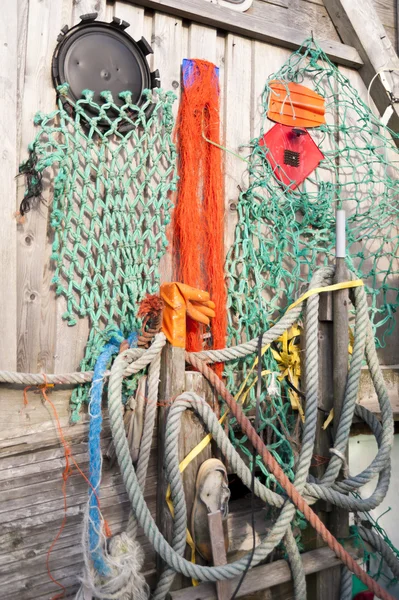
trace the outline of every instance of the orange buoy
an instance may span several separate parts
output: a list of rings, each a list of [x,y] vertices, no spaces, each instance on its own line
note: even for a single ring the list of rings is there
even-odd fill
[[[314,91],[307,87],[296,83],[275,80],[269,83],[270,90],[268,110],[267,115],[269,119],[281,124],[293,127],[316,127],[325,123],[325,102],[324,98]]]

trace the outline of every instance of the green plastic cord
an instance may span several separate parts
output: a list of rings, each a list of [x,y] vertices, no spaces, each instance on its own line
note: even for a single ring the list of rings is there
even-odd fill
[[[384,347],[395,326],[395,315],[399,302],[399,152],[393,140],[399,136],[388,129],[376,118],[346,77],[328,58],[318,45],[309,39],[305,41],[301,49],[292,54],[280,70],[270,76],[262,94],[263,120],[259,136],[250,143],[252,149],[249,162],[249,187],[240,194],[234,242],[227,256],[226,270],[229,310],[228,340],[231,345],[253,338],[270,327],[303,290],[317,266],[331,263],[335,253],[335,213],[337,208],[345,208],[347,215],[347,261],[349,268],[365,281],[370,309],[370,316],[378,347]],[[305,84],[326,99],[326,124],[308,131],[325,156],[319,167],[294,191],[278,181],[265,157],[265,149],[261,142],[264,133],[274,125],[267,117],[270,90],[269,82],[276,80]],[[265,391],[262,398],[261,430],[272,454],[292,481],[298,450],[298,430],[301,426],[298,414],[291,409],[286,380],[280,383],[282,393],[272,398]],[[244,361],[226,365],[225,374],[231,391],[237,390],[237,384],[248,371],[250,363]],[[231,421],[230,428],[233,442],[251,460],[251,450]],[[264,369],[279,371],[269,350],[263,357]],[[258,464],[267,486],[275,486],[274,479],[259,460]],[[248,413],[256,406],[253,389],[245,409]]]
[[[65,296],[67,309],[63,317],[72,327],[78,318],[89,317],[90,333],[81,370],[91,370],[106,339],[106,328],[117,324],[125,336],[140,325],[136,317],[138,304],[147,293],[156,293],[159,288],[159,263],[167,248],[166,227],[170,221],[171,191],[176,189],[176,152],[172,137],[174,122],[171,108],[176,96],[161,91],[145,92],[147,99],[141,109],[134,105],[128,92],[121,94],[125,104],[118,106],[109,92],[103,92],[103,105],[93,102],[93,92],[84,91],[80,100],[73,106],[67,95],[67,84],[59,87],[58,109],[47,115],[37,114],[34,122],[41,127],[30,149],[30,159],[19,171],[32,173],[32,156],[36,176],[29,178],[34,186],[45,169],[54,168],[54,190],[50,221],[55,234],[51,255],[56,267],[53,279],[57,295]],[[72,421],[78,420],[81,403],[87,399],[87,385],[74,391],[72,402]],[[152,103],[152,112],[148,118],[145,113]],[[26,196],[32,191],[28,185]]]

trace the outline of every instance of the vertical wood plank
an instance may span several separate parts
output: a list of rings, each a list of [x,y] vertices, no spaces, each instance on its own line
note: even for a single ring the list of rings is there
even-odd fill
[[[77,369],[84,355],[87,340],[89,332],[89,323],[88,318],[78,318],[76,325],[72,327],[68,325],[66,321],[62,319],[62,315],[66,312],[66,302],[65,297],[61,296],[56,299],[56,341],[54,357],[54,368],[55,372],[64,372],[73,371]],[[85,14],[97,12],[98,14],[97,20],[111,21],[114,12],[112,4],[107,4],[106,0],[74,0],[71,18],[71,24],[76,26],[80,21],[80,17]]]
[[[222,144],[224,144],[224,133],[225,113],[224,115],[225,107],[225,65],[226,43],[226,36],[222,33],[218,33],[216,41],[216,60],[215,64],[219,69],[219,75],[220,97],[219,104],[221,125],[221,129],[220,133]]]
[[[48,265],[50,250],[47,239],[48,206],[51,202],[51,182],[45,178],[43,194],[44,202],[36,204],[26,216],[25,223],[18,227],[17,240],[18,247],[17,298],[18,332],[17,365],[19,370],[35,372],[40,369],[53,369],[55,308],[54,291],[50,289],[51,274]],[[56,96],[51,80],[51,59],[59,31],[70,16],[72,0],[53,2],[49,0],[30,0],[28,23],[23,101],[21,108],[21,160],[27,159],[27,147],[37,131],[32,122],[36,111],[48,112],[54,109]],[[22,177],[18,179],[18,203],[24,194],[25,183]]]
[[[178,108],[181,92],[181,64],[187,53],[187,48],[184,44],[183,35],[183,25],[180,19],[172,17],[159,13],[155,13],[154,18],[154,28],[152,41],[152,45],[154,53],[154,67],[160,70],[161,84],[162,89],[166,91],[172,91],[177,95],[177,100],[174,105],[173,110],[174,116],[177,117]]]
[[[255,137],[259,136],[261,125],[265,125],[265,132],[272,127],[274,123],[264,118],[264,108],[262,104],[262,95],[267,79],[281,67],[291,54],[288,50],[255,41],[253,44],[252,70],[251,76],[252,80],[251,90],[252,94],[251,129],[251,140]]]
[[[187,55],[187,41],[183,33],[183,26],[181,20],[159,13],[155,13],[154,18],[154,26],[152,38],[152,45],[154,53],[154,68],[159,70],[160,74],[162,89],[166,91],[172,91],[176,94],[177,98],[173,106],[173,113],[176,120],[181,93],[181,66],[183,58]],[[173,237],[170,227],[168,237],[169,243],[165,254],[160,262],[160,267],[161,282],[170,281],[174,279],[173,254]],[[177,194],[173,194],[172,199],[174,202]]]
[[[80,16],[91,13],[97,12],[98,14],[97,20],[105,20],[107,7],[106,6],[106,0],[73,0],[73,24],[77,24],[80,20]]]
[[[216,42],[217,34],[216,29],[195,24],[191,24],[189,31],[188,58],[197,58],[206,60],[215,63],[216,59]]]
[[[144,34],[144,9],[124,2],[116,2],[114,6],[113,15],[128,22],[129,26],[125,31],[135,40],[139,40]]]
[[[2,14],[0,22],[0,104],[2,108],[0,115],[0,134],[2,142],[2,148],[0,156],[0,169],[2,185],[2,200],[0,204],[0,217],[2,225],[2,234],[0,238],[0,263],[2,267],[2,276],[0,290],[0,305],[1,309],[0,332],[0,363],[4,369],[15,369],[16,365],[17,315],[16,310],[17,290],[16,277],[17,263],[16,240],[16,223],[14,218],[16,190],[15,176],[17,172],[17,78],[18,52],[16,35],[17,27],[17,3],[11,2],[2,7]]]
[[[24,91],[25,66],[28,23],[29,4],[29,0],[18,0],[17,9],[18,22],[17,27],[18,58],[17,69],[17,113],[16,117],[17,123],[17,143],[16,147],[17,153],[17,168],[20,162],[20,150],[22,130],[23,125],[22,120],[22,111]]]
[[[225,89],[224,93],[225,109],[224,137],[226,147],[244,158],[248,155],[248,148],[251,132],[251,74],[252,42],[229,33],[226,40],[225,75]],[[226,152],[225,157],[225,197],[226,201],[225,218],[225,248],[226,252],[232,245],[234,238],[234,232],[237,221],[237,213],[236,209],[240,188],[245,189],[248,184],[247,164],[231,154]]]

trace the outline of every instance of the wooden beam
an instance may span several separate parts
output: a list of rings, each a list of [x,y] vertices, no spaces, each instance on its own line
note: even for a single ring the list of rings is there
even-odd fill
[[[238,592],[237,597],[246,596],[255,592],[285,583],[291,580],[291,572],[287,561],[283,560],[279,560],[272,563],[259,566],[250,570],[246,576],[241,587]],[[306,576],[307,575],[342,564],[333,551],[326,547],[305,553],[301,557]],[[217,600],[216,587],[214,583],[208,582],[198,586],[176,591],[170,593],[172,600]],[[234,589],[240,578],[240,576],[230,580],[231,584],[231,589]]]
[[[333,365],[333,302],[332,293],[321,294],[319,308],[319,382],[318,395],[319,399],[316,436],[314,451],[314,455],[325,459],[326,463],[322,462],[318,465],[311,468],[311,474],[319,479],[323,476],[330,455],[329,450],[332,445],[331,428],[323,431],[323,424],[333,406],[334,401],[333,390],[333,380],[334,376]],[[341,568],[334,565],[333,567],[318,571],[308,578],[308,596],[325,600],[339,600],[340,580]],[[315,536],[313,529],[309,525],[305,532],[304,540],[305,550],[318,549],[326,546],[320,536]],[[320,500],[315,504],[314,511],[328,528],[333,508],[331,504]]]
[[[158,414],[158,461],[157,468],[158,474],[156,508],[156,520],[158,527],[165,538],[169,543],[171,542],[173,521],[166,502],[167,483],[165,475],[164,461],[165,447],[165,429],[168,411],[170,402],[184,391],[185,383],[185,367],[184,348],[180,348],[174,347],[167,343],[162,351],[160,382],[160,391],[159,395],[161,404]],[[159,577],[163,567],[163,562],[159,555],[157,555],[157,573]]]
[[[126,0],[130,3],[139,5],[195,22],[210,26],[267,43],[294,50],[298,49],[306,38],[307,34],[296,29],[283,24],[269,21],[266,17],[262,18],[246,13],[242,14],[216,4],[202,0],[152,0]],[[356,49],[334,41],[319,41],[322,48],[333,62],[355,68],[360,68],[363,63]]]
[[[367,88],[372,83],[370,93],[382,117],[388,106],[393,106],[393,113],[388,123],[395,132],[399,132],[399,104],[391,104],[389,91],[393,92],[393,82],[389,73],[381,73],[381,77],[376,75],[384,69],[399,70],[399,59],[390,41],[371,0],[324,0],[325,6],[343,42],[356,48],[363,62],[363,66],[358,70]]]
[[[17,47],[18,39],[16,35],[17,29],[17,2],[11,2],[4,5],[0,28],[0,67],[1,71],[0,84],[0,102],[2,109],[0,115],[0,131],[2,148],[0,155],[0,169],[2,185],[2,196],[0,206],[0,215],[2,226],[2,233],[0,239],[0,261],[2,272],[2,284],[0,288],[0,303],[1,309],[0,332],[0,353],[1,369],[16,369],[17,315],[16,311],[17,295],[16,277],[17,269],[17,255],[16,236],[17,226],[14,216],[16,208],[17,143],[17,68],[18,62]]]
[[[227,564],[227,560],[225,544],[225,540],[223,526],[222,514],[220,510],[213,513],[208,513],[208,522],[211,544],[212,549],[213,565],[216,566],[222,566]],[[228,600],[231,596],[231,585],[229,580],[224,580],[216,582],[217,596],[219,600]]]
[[[348,289],[338,290],[333,293],[333,379],[334,401],[333,407],[334,413],[334,417],[332,425],[334,445],[342,410],[344,404],[346,385],[348,374],[348,368],[349,354],[348,350],[349,342],[349,322],[348,318],[349,298],[349,293]],[[329,522],[329,528],[332,534],[338,539],[342,539],[349,536],[349,514],[344,508],[335,506],[330,515]],[[336,256],[335,262],[336,268],[335,273],[334,282],[338,283],[343,282],[348,280],[348,272],[345,263],[345,259],[342,253]],[[341,475],[343,475],[345,465],[342,463]],[[337,228],[339,223],[337,210]],[[348,460],[348,455],[346,451],[346,460]],[[339,239],[339,235],[337,231],[337,240]],[[345,221],[343,226],[345,229]]]

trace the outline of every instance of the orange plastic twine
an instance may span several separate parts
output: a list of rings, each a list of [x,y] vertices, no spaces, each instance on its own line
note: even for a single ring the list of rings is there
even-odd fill
[[[44,380],[44,384],[37,386],[29,386],[25,388],[23,392],[24,396],[24,406],[28,404],[27,391],[33,388],[37,390],[42,394],[43,400],[49,404],[53,412],[59,439],[63,446],[65,459],[65,467],[62,476],[63,481],[62,488],[64,503],[64,514],[62,522],[56,536],[47,552],[46,561],[47,570],[49,577],[62,591],[52,597],[52,600],[59,600],[64,597],[66,590],[65,586],[55,579],[52,575],[49,562],[51,553],[61,534],[66,524],[67,518],[67,506],[66,485],[69,478],[73,473],[73,465],[83,478],[91,488],[97,500],[100,511],[100,501],[95,490],[73,456],[70,446],[66,440],[62,429],[57,411],[53,403],[47,395],[47,390],[55,385],[47,383],[46,375],[43,374]],[[105,519],[103,519],[104,533],[109,538],[112,534],[109,525]]]
[[[183,90],[177,123],[180,180],[178,190],[178,200],[174,215],[174,250],[177,267],[177,278],[182,282],[199,289],[208,290],[216,306],[216,315],[212,322],[213,348],[224,348],[227,324],[226,302],[227,298],[224,274],[224,192],[222,162],[222,151],[213,144],[209,143],[206,138],[220,145],[219,90],[218,69],[213,63],[197,59],[183,60]],[[187,351],[198,351],[202,349],[202,339],[203,327],[189,319],[187,326]]]

